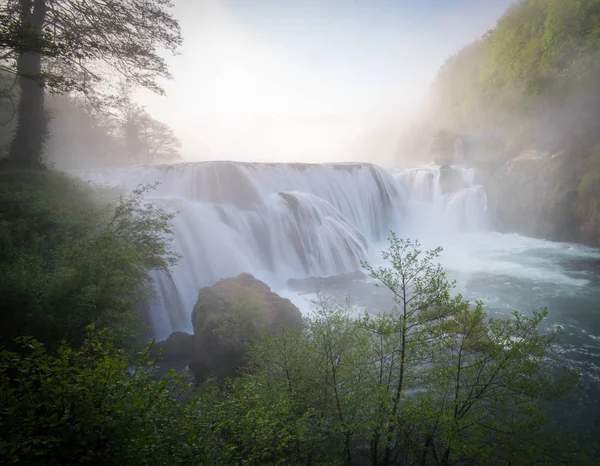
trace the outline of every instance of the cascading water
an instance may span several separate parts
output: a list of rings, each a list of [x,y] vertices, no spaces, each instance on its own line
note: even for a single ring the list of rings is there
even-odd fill
[[[498,234],[491,229],[484,189],[474,183],[474,171],[466,168],[429,166],[397,169],[390,174],[381,168],[368,164],[313,165],[309,164],[253,164],[226,162],[208,162],[156,167],[137,167],[79,173],[81,177],[131,190],[140,184],[161,182],[153,200],[165,209],[179,212],[174,222],[175,248],[183,257],[171,274],[155,275],[159,298],[152,305],[150,313],[155,336],[162,340],[175,330],[191,330],[190,315],[200,288],[221,279],[247,271],[293,299],[300,297],[284,287],[288,279],[331,275],[358,270],[361,258],[375,264],[390,228],[401,236],[417,239],[427,248],[444,246],[440,261],[450,277],[457,280],[457,290],[470,300],[482,300],[488,313],[505,317],[513,310],[527,312],[545,306],[549,308],[548,328],[559,325],[566,330],[552,362],[577,368],[583,375],[576,402],[565,409],[572,415],[561,420],[574,431],[600,434],[600,366],[600,320],[596,317],[600,294],[600,252],[580,245],[557,243],[510,234]],[[370,310],[376,311],[378,304],[369,284],[363,283],[363,301]],[[360,290],[356,282],[351,282],[349,291],[356,297]],[[302,299],[294,300],[302,308]]]
[[[409,202],[408,207],[407,223],[404,230],[418,237],[431,234],[438,235],[441,231],[450,235],[487,231],[491,228],[488,216],[487,198],[483,187],[474,183],[475,173],[473,169],[456,166],[442,168],[438,166],[426,166],[424,167],[403,168],[393,171],[393,175],[407,185]]]
[[[159,297],[151,306],[150,317],[155,336],[159,339],[166,338],[173,330],[191,330],[190,317],[199,289],[222,278],[248,271],[276,288],[284,286],[288,279],[332,275],[358,270],[361,260],[369,257],[369,246],[385,238],[390,229],[396,229],[408,202],[402,186],[384,169],[368,164],[311,165],[307,164],[253,164],[226,162],[208,162],[168,166],[102,170],[79,174],[83,177],[103,184],[118,185],[130,190],[141,184],[160,183],[152,201],[169,211],[179,211],[173,226],[175,237],[174,249],[183,257],[170,275],[160,274],[155,275]]]

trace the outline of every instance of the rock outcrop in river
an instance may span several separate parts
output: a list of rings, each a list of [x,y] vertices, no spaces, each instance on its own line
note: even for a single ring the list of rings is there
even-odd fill
[[[176,331],[162,344],[164,365],[180,369],[187,364],[199,382],[209,377],[215,377],[220,380],[234,375],[246,362],[247,344],[263,332],[272,333],[280,331],[284,328],[292,328],[300,324],[301,314],[298,308],[289,300],[281,297],[272,291],[266,284],[249,274],[244,273],[232,278],[222,279],[212,286],[202,287],[192,314],[194,335]]]

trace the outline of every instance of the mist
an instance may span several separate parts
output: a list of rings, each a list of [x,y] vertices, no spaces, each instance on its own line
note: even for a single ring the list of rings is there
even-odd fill
[[[180,55],[169,61],[174,80],[165,84],[166,98],[142,90],[136,95],[151,114],[173,127],[183,143],[182,155],[185,160],[302,161],[318,162],[365,160],[390,165],[398,156],[398,139],[402,131],[421,111],[430,84],[444,59],[492,27],[510,0],[493,1],[419,2],[419,7],[383,0],[368,2],[342,0],[294,2],[257,1],[252,3],[218,0],[187,1],[177,0],[174,11],[181,24],[184,40]]]
[[[0,422],[0,462],[70,464],[81,459],[112,464],[262,464],[278,461],[287,464],[596,464],[600,451],[600,387],[600,35],[600,0],[222,0],[9,0],[0,7],[2,29],[0,79],[0,296],[5,306],[0,321],[0,387],[11,422]]]

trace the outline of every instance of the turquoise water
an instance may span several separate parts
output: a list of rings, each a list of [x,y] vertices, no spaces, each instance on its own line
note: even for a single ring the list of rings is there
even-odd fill
[[[488,234],[487,239],[473,240],[471,246],[471,256],[465,254],[460,262],[456,262],[457,258],[452,252],[445,257],[447,271],[458,280],[458,289],[469,299],[483,301],[489,314],[508,316],[514,310],[527,314],[544,306],[550,312],[545,324],[547,330],[556,326],[562,327],[560,339],[549,358],[549,362],[556,367],[568,367],[580,371],[581,378],[574,392],[554,408],[553,417],[561,427],[572,433],[588,434],[593,438],[600,439],[600,251],[573,244],[554,243],[511,235]]]
[[[440,260],[450,279],[457,281],[455,291],[471,301],[482,300],[487,314],[499,317],[509,317],[514,310],[531,316],[533,311],[546,307],[549,313],[542,330],[549,331],[557,326],[562,328],[560,339],[546,362],[556,369],[566,367],[580,371],[581,378],[574,391],[553,406],[552,421],[561,429],[574,434],[584,434],[600,439],[600,250],[573,244],[552,242],[520,236],[486,232],[487,233],[435,235],[421,234],[419,240],[424,248],[444,247]],[[323,292],[340,300],[348,296],[352,297],[356,305],[372,312],[391,308],[390,297],[364,278],[323,288]],[[302,291],[278,290],[282,295],[291,299],[305,312],[310,312],[311,288]],[[372,248],[371,263],[385,265],[379,258],[379,251],[386,247],[384,243]],[[400,232],[402,236],[416,238],[415,232]]]

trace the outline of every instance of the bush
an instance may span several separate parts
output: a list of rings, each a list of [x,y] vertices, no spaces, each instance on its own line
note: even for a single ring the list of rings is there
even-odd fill
[[[195,434],[192,428],[195,411],[195,403],[177,400],[189,390],[182,378],[171,373],[159,381],[153,379],[153,361],[148,359],[149,348],[135,361],[130,361],[113,346],[107,332],[98,332],[85,341],[80,350],[74,350],[67,345],[60,346],[55,357],[50,355],[42,344],[31,338],[18,339],[19,353],[0,351],[0,465],[9,463],[58,465],[79,464],[182,464],[193,459]]]
[[[138,308],[153,292],[148,273],[150,269],[167,269],[177,258],[170,250],[170,222],[172,215],[143,202],[143,197],[152,187],[140,187],[127,197],[119,197],[115,191],[98,188],[59,172],[1,172],[0,177],[0,293],[4,306],[0,337],[0,342],[9,347],[16,336],[33,336],[51,350],[57,348],[63,339],[75,345],[81,344],[85,335],[84,329],[90,324],[113,328],[115,337],[124,342],[130,340],[139,321]]]

